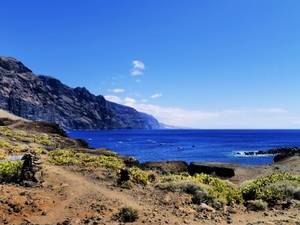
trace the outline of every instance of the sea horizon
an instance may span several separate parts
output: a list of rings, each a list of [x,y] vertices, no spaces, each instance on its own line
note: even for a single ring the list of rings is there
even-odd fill
[[[249,152],[266,151],[274,148],[285,147],[296,147],[300,146],[300,129],[165,129],[149,130],[127,129],[116,129],[112,130],[67,131],[72,138],[78,138],[86,140],[91,147],[96,148],[106,148],[115,151],[121,155],[133,156],[142,162],[149,161],[181,160],[188,162],[214,162],[233,163],[243,165],[263,165],[272,163],[273,156],[269,155],[265,155],[246,157],[242,152]]]

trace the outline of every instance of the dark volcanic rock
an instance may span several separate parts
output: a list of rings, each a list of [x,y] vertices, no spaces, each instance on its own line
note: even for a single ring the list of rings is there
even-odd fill
[[[250,156],[271,155],[274,155],[273,162],[279,162],[291,157],[296,156],[300,156],[300,148],[298,147],[278,147],[280,148],[275,148],[264,151],[252,151],[244,152],[245,155]]]
[[[132,108],[107,101],[103,96],[96,96],[90,93],[87,89],[79,87],[77,88],[71,88],[63,84],[57,79],[47,76],[36,76],[26,67],[20,62],[15,59],[7,57],[0,57],[0,108],[1,108],[21,117],[31,120],[36,120],[45,121],[58,124],[62,127],[68,129],[112,129],[116,128],[137,129],[152,129],[159,128],[159,122],[153,117],[144,113],[141,113]]]
[[[0,67],[4,69],[4,70],[11,71],[17,73],[23,73],[32,72],[31,70],[26,67],[19,61],[11,57],[0,57]]]
[[[206,174],[213,175],[224,178],[230,178],[234,176],[235,175],[235,171],[233,167],[229,165],[216,163],[199,163],[193,162],[189,164],[188,170],[191,175],[193,175],[197,173],[202,173]]]
[[[273,162],[279,162],[294,156],[300,156],[300,148],[296,147],[286,147],[284,148],[280,148],[272,150],[272,151],[276,152],[274,153],[275,155],[273,159]]]
[[[162,172],[170,173],[174,173],[187,172],[188,170],[188,165],[186,162],[182,161],[160,161],[156,162],[146,162],[141,164],[141,168],[151,170],[158,170]]]

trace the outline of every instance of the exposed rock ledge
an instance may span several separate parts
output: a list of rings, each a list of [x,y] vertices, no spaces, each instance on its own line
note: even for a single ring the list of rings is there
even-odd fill
[[[244,155],[249,156],[257,156],[270,155],[274,155],[273,162],[279,162],[294,156],[300,156],[300,148],[298,147],[278,147],[280,148],[275,148],[263,151],[251,151],[243,152]],[[240,154],[242,153],[237,153]]]

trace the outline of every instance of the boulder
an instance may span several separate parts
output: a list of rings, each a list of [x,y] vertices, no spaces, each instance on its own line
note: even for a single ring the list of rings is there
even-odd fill
[[[202,163],[192,162],[188,167],[188,172],[192,175],[199,173],[210,174],[208,175],[213,175],[224,178],[230,178],[234,176],[235,176],[235,171],[234,166],[233,166],[230,164],[210,163]]]
[[[188,164],[184,161],[160,161],[156,162],[146,162],[141,164],[141,168],[147,170],[158,170],[164,173],[176,173],[187,172],[188,170]]]

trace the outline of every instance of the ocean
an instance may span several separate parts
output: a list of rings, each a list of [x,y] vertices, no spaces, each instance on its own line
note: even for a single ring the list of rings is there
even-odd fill
[[[249,156],[237,155],[237,152],[267,150],[272,148],[290,146],[288,147],[300,146],[300,130],[173,130],[120,130],[98,131],[68,131],[69,136],[75,138],[80,138],[85,140],[89,143],[91,147],[98,148],[109,148],[123,155],[133,156],[142,162],[147,161],[174,160],[183,160],[187,162],[218,162],[235,163],[245,165],[258,165],[272,163],[272,156]]]

